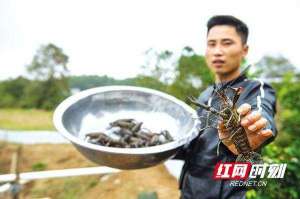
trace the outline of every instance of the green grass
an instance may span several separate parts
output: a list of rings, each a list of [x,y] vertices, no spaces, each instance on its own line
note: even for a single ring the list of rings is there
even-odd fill
[[[0,129],[15,130],[55,130],[52,121],[53,112],[49,111],[40,110],[32,109],[0,109]]]
[[[38,163],[34,163],[31,168],[32,168],[33,171],[43,171],[47,168],[47,164],[46,164],[42,162],[36,162]]]

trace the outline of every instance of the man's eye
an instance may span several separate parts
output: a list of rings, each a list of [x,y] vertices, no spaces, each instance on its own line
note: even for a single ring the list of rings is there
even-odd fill
[[[232,44],[232,42],[224,42],[223,44],[226,46],[228,46]]]
[[[207,46],[212,47],[216,46],[215,45],[215,43],[208,43]]]

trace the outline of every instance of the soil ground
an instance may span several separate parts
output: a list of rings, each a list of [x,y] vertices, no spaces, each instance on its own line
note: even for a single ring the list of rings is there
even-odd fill
[[[27,183],[23,188],[21,195],[22,199],[42,198],[65,199],[96,199],[100,198],[109,199],[137,199],[139,194],[147,192],[156,192],[159,199],[168,199],[179,198],[179,194],[177,180],[169,174],[164,165],[160,165],[150,168],[138,170],[124,171],[114,174],[86,176],[38,180]],[[47,144],[47,145],[22,145],[21,172],[26,172],[36,170],[48,170],[98,166],[84,158],[73,146],[68,144],[56,145]],[[17,145],[4,143],[0,143],[0,173],[10,173],[10,165],[12,154],[17,149]]]

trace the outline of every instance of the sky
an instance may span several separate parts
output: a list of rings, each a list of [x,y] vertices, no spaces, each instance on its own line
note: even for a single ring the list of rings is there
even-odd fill
[[[203,1],[197,0],[153,0],[149,1],[139,0],[111,0],[107,1],[93,0],[79,0],[75,1],[67,0],[0,0],[0,80],[25,74],[26,70],[25,66],[29,65],[39,45],[53,43],[63,49],[64,53],[68,55],[70,59],[68,65],[71,75],[107,75],[118,79],[133,77],[142,72],[141,65],[145,64],[145,52],[151,48],[158,50],[169,50],[179,54],[185,46],[191,46],[198,54],[204,54],[206,45],[206,22],[211,16],[219,14],[228,14],[236,16],[246,23],[250,29],[249,42],[250,47],[248,57],[249,63],[256,63],[263,56],[267,54],[277,55],[281,54],[289,59],[295,66],[300,67],[300,55],[299,51],[300,37],[300,0],[253,0],[249,1],[231,0],[222,1],[212,0]]]

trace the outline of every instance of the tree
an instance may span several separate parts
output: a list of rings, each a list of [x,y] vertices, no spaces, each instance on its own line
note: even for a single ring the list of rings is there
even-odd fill
[[[30,65],[27,66],[28,72],[34,76],[36,80],[26,91],[26,101],[30,103],[23,106],[29,107],[33,107],[45,109],[52,109],[56,106],[66,97],[70,94],[70,90],[68,85],[68,81],[66,75],[68,71],[67,66],[68,60],[68,56],[64,54],[62,49],[51,43],[47,45],[42,45],[37,51]],[[34,102],[36,104],[30,104]]]
[[[162,82],[162,83],[169,84],[174,80],[175,74],[175,65],[177,61],[174,55],[174,53],[168,50],[163,51],[159,52],[153,49],[148,49],[145,54],[146,56],[146,60],[144,65],[142,66],[143,70],[144,76],[150,76]]]
[[[163,83],[156,78],[150,76],[146,76],[140,75],[135,78],[135,82],[136,86],[146,87],[158,90],[165,92],[166,92],[167,85]]]
[[[284,74],[288,72],[295,72],[295,66],[292,65],[288,59],[281,55],[277,56],[273,56],[267,55],[261,58],[258,63],[255,64],[256,69],[260,74],[261,77],[267,78],[279,78],[283,77]]]
[[[57,78],[63,78],[68,71],[67,66],[66,66],[68,62],[68,56],[63,53],[62,49],[50,43],[50,44],[46,45],[42,45],[37,51],[30,65],[27,66],[27,68],[28,72],[34,75],[36,79],[48,80],[54,77]]]
[[[0,102],[0,107],[19,107],[23,105],[21,104],[23,99],[26,86],[27,86],[30,84],[30,80],[26,79],[22,77],[18,77],[15,79],[8,80],[1,82],[0,87],[0,97],[1,95]]]
[[[175,80],[168,88],[168,92],[171,93],[180,99],[185,100],[187,96],[199,96],[200,92],[206,88],[209,85],[213,83],[213,75],[206,64],[205,57],[200,55],[196,54],[191,47],[185,47],[183,50],[176,67],[176,76]]]
[[[187,46],[182,49],[181,55],[175,56],[173,52],[166,50],[159,53],[151,48],[146,54],[147,56],[147,61],[143,68],[146,69],[146,74],[140,76],[139,81],[140,82],[145,78],[143,85],[147,84],[151,81],[151,86],[156,85],[154,87],[173,95],[182,100],[185,100],[187,96],[193,95],[194,96],[198,96],[200,92],[213,82],[213,75],[206,64],[204,56],[197,55],[191,47]]]

